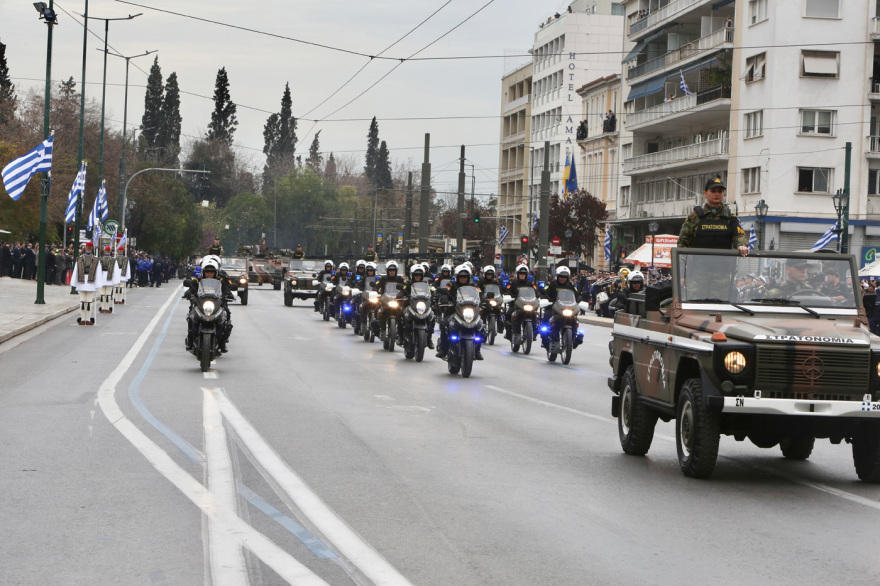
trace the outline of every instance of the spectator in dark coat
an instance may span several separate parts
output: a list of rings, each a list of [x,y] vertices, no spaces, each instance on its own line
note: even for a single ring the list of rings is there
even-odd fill
[[[23,265],[23,278],[29,280],[35,279],[36,274],[36,260],[37,262],[36,254],[31,243],[28,243],[24,251],[22,263]]]
[[[54,284],[55,280],[56,260],[56,255],[50,246],[46,251],[44,280],[46,284]]]
[[[16,242],[11,251],[12,263],[12,278],[22,278],[22,252],[20,243]]]
[[[10,277],[12,270],[12,264],[11,245],[7,241],[0,249],[0,277]]]

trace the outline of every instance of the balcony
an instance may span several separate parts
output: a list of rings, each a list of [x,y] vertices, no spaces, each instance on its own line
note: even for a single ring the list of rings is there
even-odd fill
[[[726,109],[727,104],[717,103],[723,100],[729,100],[731,96],[731,87],[719,86],[696,94],[692,94],[626,115],[625,123],[628,130],[632,130],[636,127],[649,124],[679,114],[700,112],[712,110],[722,106]]]
[[[690,59],[722,46],[727,43],[733,43],[734,28],[723,28],[685,45],[662,56],[633,67],[627,71],[627,80],[631,81]]]
[[[868,136],[868,150],[866,153],[866,157],[870,159],[880,159],[880,136]]]
[[[512,180],[523,179],[524,175],[524,170],[522,166],[518,167],[512,167],[508,169],[500,171],[500,178],[502,182]]]
[[[523,130],[507,136],[502,139],[502,144],[505,146],[515,143],[524,142],[526,138],[525,130]]]
[[[872,17],[872,24],[871,33],[873,40],[880,40],[880,17]]]
[[[880,78],[873,78],[869,78],[869,84],[868,97],[869,101],[876,102],[880,102]]]
[[[702,162],[725,157],[729,151],[729,138],[711,140],[671,149],[630,158],[624,161],[624,173],[627,174],[643,170],[661,167],[676,166],[683,163],[689,164]]]
[[[653,12],[647,14],[640,17],[638,13],[629,14],[629,30],[628,35],[630,38],[642,32],[647,30],[673,16],[685,10],[697,7],[704,4],[708,4],[715,0],[674,0],[661,8]]]
[[[503,109],[503,114],[505,115],[512,111],[524,106],[529,103],[530,99],[530,94],[527,94],[513,101],[506,104]]]

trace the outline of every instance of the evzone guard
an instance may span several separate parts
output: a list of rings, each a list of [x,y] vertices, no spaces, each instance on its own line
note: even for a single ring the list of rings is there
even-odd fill
[[[99,266],[101,262],[93,255],[94,247],[90,241],[85,244],[85,253],[79,256],[74,264],[71,283],[77,290],[80,300],[80,317],[76,320],[79,325],[94,325],[95,321],[92,312],[92,306],[95,300],[95,292],[101,288],[103,276]]]
[[[99,309],[100,313],[112,313],[113,309],[113,292],[116,281],[115,275],[117,267],[116,260],[112,255],[112,249],[109,245],[104,248],[104,255],[100,260],[100,270],[102,273],[102,281],[99,296]]]
[[[124,304],[125,302],[127,284],[131,277],[128,257],[125,254],[125,245],[118,247],[118,253],[116,257],[117,269],[115,272],[117,279],[113,296],[115,304]]]

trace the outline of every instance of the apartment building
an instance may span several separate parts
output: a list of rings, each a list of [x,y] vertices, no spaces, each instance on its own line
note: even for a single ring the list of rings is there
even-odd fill
[[[500,145],[498,204],[498,216],[504,219],[498,220],[500,246],[496,246],[496,254],[503,254],[504,268],[509,270],[514,266],[519,253],[521,244],[520,237],[529,233],[529,213],[528,188],[530,172],[528,144],[531,120],[531,95],[533,64],[529,62],[506,74],[502,79],[501,136]],[[502,243],[502,233],[507,234]]]

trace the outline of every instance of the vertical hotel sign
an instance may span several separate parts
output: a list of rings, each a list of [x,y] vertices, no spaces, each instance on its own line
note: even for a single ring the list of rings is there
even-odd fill
[[[576,52],[569,52],[569,61],[567,67],[567,74],[569,78],[568,83],[568,102],[575,102],[575,85],[574,83],[576,67]],[[566,144],[570,145],[574,144],[572,138],[575,133],[575,128],[576,124],[571,114],[568,114],[566,120],[565,129],[566,127]]]

